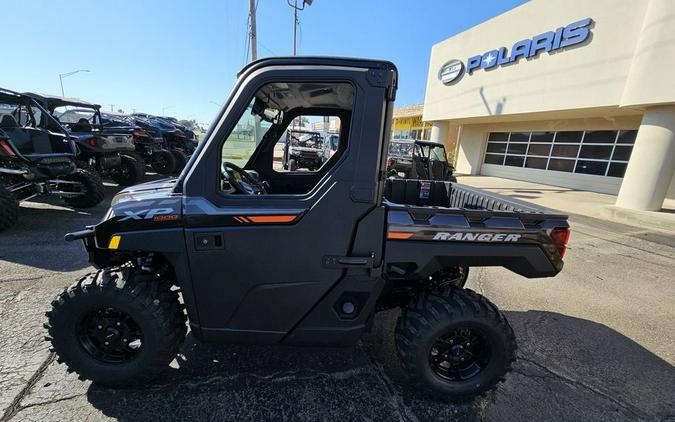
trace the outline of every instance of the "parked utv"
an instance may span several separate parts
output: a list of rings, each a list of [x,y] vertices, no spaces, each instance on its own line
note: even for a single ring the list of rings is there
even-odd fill
[[[108,177],[120,185],[128,186],[140,183],[143,179],[145,174],[145,164],[143,158],[135,152],[135,146],[133,142],[133,127],[125,126],[111,126],[104,123],[101,118],[100,105],[88,103],[82,100],[34,93],[24,93],[35,99],[46,109],[69,131],[71,136],[75,137],[79,152],[77,156],[78,166],[84,168],[88,167],[98,172],[101,176]]]
[[[55,195],[61,197],[68,204],[77,208],[85,208],[94,206],[101,202],[104,196],[102,183],[98,175],[85,169],[78,169],[75,163],[76,145],[64,128],[30,97],[0,88],[0,230],[6,229],[17,222],[19,210],[19,203],[40,195]]]
[[[133,129],[133,141],[135,148],[135,153],[141,156],[146,164],[149,164],[154,171],[161,175],[169,175],[174,173],[176,166],[176,158],[167,148],[167,144],[163,137],[160,129],[144,121],[144,120],[121,114],[103,113],[101,115],[104,123],[112,127],[119,126],[131,126]]]
[[[454,167],[448,163],[445,148],[442,144],[434,142],[415,140],[391,140],[389,146],[389,152],[387,164],[387,175],[395,178],[448,181],[456,182],[457,180],[454,174]]]
[[[324,160],[323,139],[319,132],[310,131],[299,129],[290,129],[286,131],[286,135],[282,160],[283,168],[289,171],[295,171],[301,168],[307,169],[312,172],[321,167]]]
[[[159,129],[166,143],[168,150],[174,155],[175,163],[174,173],[177,174],[181,172],[187,162],[188,157],[193,153],[196,146],[195,142],[188,139],[188,135],[171,122],[156,116],[149,115],[142,113],[132,114],[132,116],[143,119],[149,124]]]
[[[92,263],[98,270],[74,283],[53,301],[46,326],[58,360],[84,378],[109,386],[135,385],[151,381],[174,359],[185,335],[187,320],[193,335],[205,341],[271,343],[302,345],[352,345],[373,325],[375,312],[396,308],[403,309],[394,330],[398,354],[411,382],[443,397],[461,399],[484,393],[501,381],[515,360],[516,338],[504,315],[487,299],[463,286],[462,268],[473,266],[502,266],[526,277],[551,277],[561,271],[569,230],[566,216],[449,182],[385,178],[388,138],[397,85],[397,69],[390,62],[355,59],[298,57],[262,59],[246,66],[212,128],[179,177],[128,188],[117,194],[103,222],[66,236],[67,240],[81,239]],[[316,172],[279,172],[274,169],[275,147],[297,117],[318,117],[337,116],[341,122],[338,150]],[[240,132],[259,123],[256,147],[237,165],[222,159],[239,146]]]

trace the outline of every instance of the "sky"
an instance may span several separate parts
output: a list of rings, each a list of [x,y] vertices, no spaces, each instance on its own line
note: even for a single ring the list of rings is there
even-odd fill
[[[109,109],[163,114],[210,124],[233,87],[237,73],[246,62],[248,0],[112,0],[102,1],[58,0],[35,0],[31,1],[2,1],[4,39],[0,64],[0,87],[22,92],[29,91],[60,95],[59,74],[81,69],[90,70],[63,78],[65,95],[100,104]],[[393,61],[398,67],[400,75],[396,107],[423,102],[431,46],[436,43],[522,4],[523,0],[315,0],[312,5],[299,12],[298,55],[320,55],[377,58]],[[257,0],[258,57],[292,55],[293,13],[286,0]]]

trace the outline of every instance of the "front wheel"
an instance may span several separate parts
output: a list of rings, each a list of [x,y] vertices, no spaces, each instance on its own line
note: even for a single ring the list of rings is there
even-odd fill
[[[288,162],[288,171],[290,171],[292,172],[297,170],[297,163],[295,159],[290,159]]]
[[[81,379],[89,379],[106,386],[119,386],[138,385],[150,381],[167,367],[177,354],[186,334],[186,318],[176,291],[172,291],[169,285],[159,280],[137,280],[130,267],[118,270],[101,270],[84,277],[55,298],[47,315],[46,327],[58,361],[67,365],[69,371],[78,373]]]
[[[185,166],[187,162],[187,156],[181,151],[176,149],[172,149],[171,152],[173,154],[176,163],[175,166],[173,173],[178,174],[182,171]]]
[[[110,175],[111,179],[121,186],[131,186],[139,183],[143,180],[145,173],[145,163],[143,159],[140,155],[129,155],[121,154],[121,166],[117,169]]]
[[[152,154],[152,159],[151,166],[153,170],[157,173],[161,175],[169,175],[173,173],[176,167],[176,159],[174,155],[168,150],[163,149],[156,151]]]
[[[0,231],[1,231],[10,227],[16,223],[18,219],[19,207],[18,203],[14,196],[4,185],[0,184]]]
[[[470,290],[454,289],[446,296],[424,293],[403,311],[397,322],[395,333],[396,347],[404,369],[413,383],[438,395],[453,400],[468,399],[494,388],[510,370],[515,358],[516,343],[513,331],[503,314],[487,299]]]
[[[103,200],[104,196],[103,184],[99,175],[93,171],[82,169],[78,169],[73,173],[63,179],[76,183],[75,189],[70,189],[79,194],[79,196],[63,197],[64,201],[69,205],[76,208],[89,208],[97,205]]]

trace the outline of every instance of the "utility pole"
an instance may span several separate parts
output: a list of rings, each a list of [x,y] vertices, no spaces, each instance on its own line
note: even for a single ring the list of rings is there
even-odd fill
[[[297,35],[298,15],[298,11],[304,10],[305,5],[310,6],[314,0],[302,0],[302,7],[298,7],[298,0],[293,0],[292,4],[290,0],[286,0],[289,6],[294,9],[293,20],[293,56],[297,56],[297,50],[296,43]]]
[[[255,4],[256,0],[249,0],[249,12],[250,30],[249,35],[250,33],[251,55],[251,61],[257,60],[257,43],[256,20],[256,6]]]

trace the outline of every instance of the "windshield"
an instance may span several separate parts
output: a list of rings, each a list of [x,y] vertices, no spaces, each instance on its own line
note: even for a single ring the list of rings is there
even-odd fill
[[[232,163],[240,167],[244,167],[252,155],[261,139],[265,135],[272,125],[272,123],[263,120],[257,115],[253,113],[253,107],[255,99],[253,99],[231,133],[227,138],[222,147],[222,160]]]
[[[412,157],[413,145],[414,143],[410,142],[390,141],[389,148],[389,156],[408,157]]]
[[[54,112],[54,116],[58,118],[61,123],[70,124],[74,124],[80,122],[81,119],[85,119],[88,123],[93,124],[95,119],[94,118],[95,115],[94,110],[83,109],[69,110],[64,107],[59,107]]]
[[[291,146],[296,147],[302,147],[316,149],[321,149],[323,144],[323,140],[319,133],[306,133],[298,132],[291,130],[289,132],[290,142]]]

